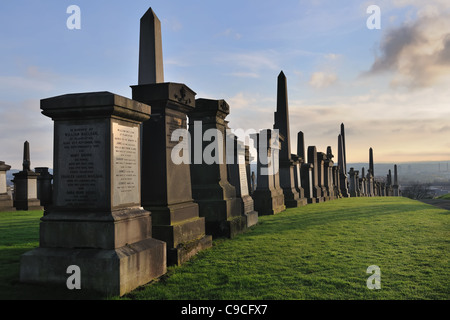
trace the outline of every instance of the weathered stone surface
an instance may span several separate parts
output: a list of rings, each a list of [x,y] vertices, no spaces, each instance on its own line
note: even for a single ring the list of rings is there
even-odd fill
[[[82,284],[85,289],[99,291],[105,294],[122,295],[166,273],[166,243],[152,238],[152,226],[151,213],[143,209],[140,202],[140,125],[142,121],[150,118],[150,106],[107,92],[68,95],[42,100],[41,105],[44,114],[55,120],[54,165],[54,184],[55,188],[53,205],[49,207],[40,225],[40,243],[38,248],[23,255],[21,259],[20,280],[24,282],[65,285],[67,278],[66,268],[71,265],[79,266],[82,273]]]

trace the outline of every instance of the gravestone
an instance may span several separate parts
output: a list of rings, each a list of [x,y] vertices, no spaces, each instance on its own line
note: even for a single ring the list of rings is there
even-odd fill
[[[325,162],[327,158],[326,154],[322,152],[317,152],[318,178],[318,185],[321,190],[322,196],[324,201],[328,201],[332,199],[331,198],[329,194],[329,190],[325,182]]]
[[[294,171],[296,170],[294,162],[291,156],[290,130],[289,119],[288,96],[287,91],[287,78],[281,70],[277,80],[277,110],[274,115],[274,129],[278,129],[280,136],[284,137],[281,143],[279,158],[279,175],[280,185],[283,190],[283,193],[285,198],[284,202],[286,207],[291,208],[301,206],[307,204],[307,200],[305,198],[301,198],[295,186],[295,175]]]
[[[299,195],[299,198],[304,200],[307,204],[307,200],[305,197],[304,189],[303,189],[301,181],[301,167],[303,163],[303,159],[299,158],[297,154],[293,154],[292,153],[291,158],[293,160],[294,168],[294,182],[295,188]]]
[[[173,162],[172,155],[179,145],[186,147],[180,151],[184,156],[188,155],[187,115],[195,106],[195,92],[185,85],[177,83],[164,83],[160,22],[151,7],[140,20],[140,28],[139,84],[131,87],[133,99],[152,106],[151,110],[152,116],[149,120],[144,121],[142,127],[142,186],[141,191],[142,207],[152,212],[152,230],[154,238],[166,242],[167,248],[167,265],[179,265],[188,260],[198,252],[212,246],[212,237],[205,232],[205,218],[199,216],[199,206],[192,200],[191,177],[189,160],[178,163]],[[172,136],[178,130],[184,134],[172,141]]]
[[[361,188],[361,195],[362,197],[366,197],[367,195],[367,182],[365,174],[365,169],[366,168],[362,167],[361,174],[360,182]]]
[[[269,129],[267,129],[250,135],[254,142],[254,146],[257,150],[257,187],[253,194],[254,203],[255,209],[259,215],[273,215],[285,211],[284,196],[282,189],[276,189],[276,175],[274,174],[278,169],[274,160],[279,155],[276,155],[278,152],[276,140],[279,140],[279,136]]]
[[[41,100],[42,113],[54,120],[54,184],[53,203],[45,216],[41,218],[39,247],[21,256],[20,281],[28,283],[55,284],[65,287],[68,276],[66,269],[72,265],[80,267],[82,288],[99,292],[106,295],[122,295],[166,273],[166,243],[152,238],[152,214],[141,207],[141,190],[140,124],[150,117],[150,106],[107,92],[93,92],[67,95]]]
[[[14,177],[13,181],[14,185],[14,189],[13,206],[18,210],[41,210],[43,209],[37,196],[37,179],[39,175],[30,169],[31,162],[30,159],[30,152],[29,143],[27,140],[24,144],[23,163],[23,170],[17,173],[12,174]]]
[[[193,161],[191,161],[192,192],[193,198],[199,206],[200,216],[205,218],[206,228],[206,233],[218,237],[222,236],[231,238],[247,229],[246,217],[242,215],[241,204],[242,200],[237,196],[235,187],[228,182],[225,145],[227,123],[225,119],[229,112],[229,105],[223,100],[195,99],[195,108],[189,112],[189,131],[191,138],[191,153]],[[205,138],[208,133],[212,134],[209,140]]]
[[[324,177],[325,187],[328,193],[329,199],[334,201],[335,197],[335,193],[333,181],[333,168],[334,164],[333,160],[334,156],[332,152],[331,146],[328,146],[326,156],[324,160]]]
[[[393,187],[393,196],[399,197],[399,187],[398,178],[397,165],[394,165],[394,179],[392,189]]]
[[[304,135],[302,131],[299,131],[297,137],[297,154],[299,159],[301,159],[300,173],[301,181],[301,185],[304,191],[304,196],[307,200],[307,203],[315,203],[316,200],[313,194],[313,182],[312,175],[313,165],[307,162],[306,159],[305,146],[304,139]]]
[[[350,197],[359,197],[359,190],[358,186],[359,186],[358,180],[359,180],[358,176],[359,172],[355,170],[353,169],[355,168],[350,168],[349,175],[349,189]]]
[[[256,189],[256,177],[254,171],[252,171],[251,178],[251,194],[253,197],[253,194]]]
[[[236,195],[241,203],[241,211],[247,220],[246,224],[248,228],[258,223],[258,213],[254,209],[254,202],[249,192],[247,174],[246,150],[248,150],[243,142],[237,140],[237,137],[233,135],[232,139],[226,141],[233,142],[233,158],[231,163],[227,163],[229,180],[236,190]]]
[[[52,199],[53,187],[52,182],[53,176],[49,172],[49,168],[45,167],[35,167],[35,172],[39,174],[37,181],[37,197],[40,201],[41,206],[45,208],[52,204]]]
[[[319,185],[319,165],[317,155],[316,147],[314,146],[309,146],[308,149],[308,161],[312,166],[312,191],[313,198],[315,198],[315,202],[319,203],[324,201],[324,200],[321,187]]]
[[[250,163],[255,159],[250,155],[249,145],[245,145],[245,165],[247,177],[248,192],[250,196],[251,196],[253,192],[251,172],[251,167]]]
[[[13,205],[13,201],[11,197],[8,193],[8,188],[6,176],[6,172],[10,170],[12,166],[6,165],[4,161],[0,161],[0,212],[3,211],[13,211],[14,209]]]
[[[333,166],[332,169],[332,174],[334,190],[334,194],[335,198],[342,198],[341,190],[340,185],[339,171],[339,167],[337,166]]]

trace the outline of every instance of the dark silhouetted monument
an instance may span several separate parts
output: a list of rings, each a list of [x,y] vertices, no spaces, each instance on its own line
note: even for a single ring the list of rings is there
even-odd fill
[[[279,136],[269,129],[262,130],[258,133],[249,135],[253,140],[255,148],[257,149],[257,187],[253,194],[254,203],[255,209],[259,215],[271,215],[279,213],[285,210],[284,197],[282,189],[276,187],[276,178],[275,171],[279,171],[273,158],[276,158],[279,151],[276,147],[277,144],[275,140],[279,140]]]
[[[314,146],[309,146],[308,149],[308,161],[312,166],[312,188],[313,194],[312,192],[313,197],[317,203],[321,202],[325,201],[324,200],[321,187],[319,185],[319,165],[317,155],[316,147]]]
[[[278,130],[280,135],[285,138],[281,142],[281,147],[279,157],[279,175],[280,185],[283,190],[285,206],[288,207],[298,207],[307,204],[307,200],[304,198],[300,198],[299,192],[297,190],[295,184],[295,177],[294,170],[296,170],[294,162],[291,156],[290,129],[289,122],[288,94],[287,91],[287,79],[283,72],[280,72],[278,77],[277,96],[277,110],[274,115],[275,122],[274,123],[274,129]]]
[[[302,159],[302,161],[300,169],[301,185],[304,191],[304,195],[308,203],[315,203],[316,199],[313,193],[313,164],[308,162],[306,157],[305,148],[304,135],[302,131],[299,131],[297,138],[297,154],[299,159]]]
[[[347,175],[345,157],[346,159],[345,152],[345,137],[344,124],[341,124],[341,134],[339,134],[338,139],[338,160],[340,187],[342,197],[349,197]]]
[[[13,174],[14,178],[14,189],[13,206],[18,210],[42,210],[42,208],[39,200],[37,197],[37,179],[39,175],[30,169],[31,162],[30,159],[30,148],[29,143],[27,140],[24,144],[23,161],[23,167],[22,171]]]
[[[229,106],[225,100],[197,99],[195,103],[195,108],[189,112],[189,130],[191,138],[191,154],[192,158],[191,165],[192,189],[193,200],[198,203],[200,216],[205,217],[206,233],[218,237],[222,236],[231,238],[245,230],[247,226],[246,218],[242,212],[241,205],[242,199],[238,198],[235,189],[228,180],[226,158],[226,143],[225,145],[227,123],[225,119],[229,112]],[[210,136],[210,141],[203,137],[212,132],[215,137]]]
[[[141,19],[139,69],[139,84],[132,87],[132,96],[134,100],[150,105],[152,117],[148,120],[143,122],[142,131],[142,175],[141,201],[144,208],[152,213],[152,223],[153,237],[167,243],[167,265],[180,264],[189,259],[199,251],[212,246],[212,239],[210,235],[206,235],[204,217],[200,217],[198,204],[192,200],[191,175],[189,161],[175,164],[172,159],[172,152],[179,143],[187,145],[184,151],[189,154],[187,136],[180,140],[172,141],[172,133],[179,129],[186,132],[187,128],[187,114],[195,108],[195,92],[185,85],[177,83],[164,83],[160,25],[160,21],[150,7]]]

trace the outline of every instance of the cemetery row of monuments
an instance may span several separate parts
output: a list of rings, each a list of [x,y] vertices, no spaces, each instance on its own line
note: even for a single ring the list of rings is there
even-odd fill
[[[141,19],[139,71],[139,84],[132,87],[132,99],[107,92],[71,94],[41,100],[42,113],[54,121],[54,171],[52,177],[44,167],[34,172],[30,170],[29,144],[25,144],[23,171],[15,174],[14,207],[24,210],[44,206],[45,210],[40,225],[39,247],[21,256],[20,281],[29,283],[66,285],[68,266],[75,265],[80,268],[82,287],[110,295],[122,295],[165,274],[168,265],[180,265],[202,250],[211,247],[213,237],[233,237],[258,222],[258,215],[276,214],[289,208],[345,197],[398,195],[397,171],[385,184],[374,180],[372,148],[367,175],[346,167],[344,124],[338,139],[338,165],[334,165],[331,147],[324,154],[311,145],[305,150],[304,135],[299,131],[297,153],[292,153],[291,148],[286,78],[282,71],[278,78],[278,96],[273,129],[262,130],[251,135],[257,152],[257,173],[250,175],[250,160],[249,147],[235,137],[227,137],[226,143],[217,143],[214,153],[220,161],[211,163],[204,159],[195,159],[189,163],[173,163],[173,153],[181,144],[188,148],[189,158],[208,149],[211,142],[195,139],[172,140],[174,132],[185,129],[193,137],[198,129],[203,137],[212,128],[223,137],[227,136],[229,107],[225,100],[196,99],[196,93],[184,84],[164,82],[162,55],[161,24],[151,8]],[[4,196],[4,173],[11,168],[0,162],[0,208],[11,206],[11,201]],[[229,149],[233,150],[233,161],[225,161]],[[46,177],[45,183],[38,184],[39,177]],[[36,189],[40,185],[40,204]]]

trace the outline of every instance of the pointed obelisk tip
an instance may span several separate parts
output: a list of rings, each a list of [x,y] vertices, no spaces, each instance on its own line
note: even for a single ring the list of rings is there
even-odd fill
[[[159,20],[157,16],[154,11],[153,11],[151,7],[146,11],[146,12],[141,18],[141,20],[145,18],[149,17]]]
[[[278,77],[281,78],[286,78],[286,77],[283,71],[281,71]]]

